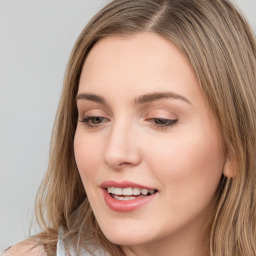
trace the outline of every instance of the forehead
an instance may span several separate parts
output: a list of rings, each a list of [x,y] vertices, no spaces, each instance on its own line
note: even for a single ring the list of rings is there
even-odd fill
[[[131,66],[145,66],[149,68],[153,66],[155,67],[161,65],[168,64],[171,69],[171,64],[182,64],[186,65],[191,70],[193,70],[188,60],[181,52],[176,45],[172,43],[169,39],[155,33],[148,32],[146,33],[142,33],[134,34],[127,36],[122,36],[114,35],[106,37],[98,41],[93,47],[89,53],[87,57],[85,63],[85,67],[93,61],[100,61],[96,64],[109,65],[112,60],[121,62],[126,63],[125,67],[129,66],[129,63],[134,64]],[[111,62],[113,66],[116,62]],[[176,65],[173,66],[174,69]]]
[[[120,91],[133,92],[137,95],[154,91],[158,91],[173,90],[177,93],[193,94],[198,85],[198,81],[194,71],[189,61],[176,46],[169,40],[161,36],[154,33],[142,33],[128,36],[111,36],[104,38],[97,42],[89,53],[84,64],[80,80],[79,91],[91,91],[94,93],[99,93],[111,91],[116,93]]]

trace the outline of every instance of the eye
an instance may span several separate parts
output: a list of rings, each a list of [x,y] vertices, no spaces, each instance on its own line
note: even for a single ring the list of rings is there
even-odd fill
[[[108,119],[100,116],[89,116],[91,117],[86,117],[79,121],[85,124],[85,126],[89,127],[90,128],[96,128],[102,125],[103,123],[108,122]]]
[[[176,121],[178,120],[167,119],[161,118],[154,118],[154,120],[155,124],[160,125],[167,126],[165,125],[169,126],[167,125],[171,125]]]
[[[155,128],[162,129],[167,129],[175,125],[178,121],[178,119],[174,119],[158,118],[152,118],[147,120],[150,121],[152,126]]]

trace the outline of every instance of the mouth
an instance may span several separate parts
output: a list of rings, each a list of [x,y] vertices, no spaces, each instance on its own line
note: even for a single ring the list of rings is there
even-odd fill
[[[149,187],[136,183],[129,181],[120,181],[122,182],[110,180],[102,183],[100,186],[103,192],[104,201],[109,208],[114,211],[119,212],[131,212],[141,208],[147,205],[150,205],[150,202],[154,202],[157,195],[159,191],[151,187]]]
[[[142,188],[134,187],[127,187],[123,188],[117,187],[107,187],[105,188],[108,194],[113,198],[117,200],[125,201],[138,199],[139,198],[147,197],[157,193],[157,190],[151,189]]]

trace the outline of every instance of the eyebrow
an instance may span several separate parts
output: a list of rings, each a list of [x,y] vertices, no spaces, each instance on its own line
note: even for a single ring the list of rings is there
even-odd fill
[[[76,100],[87,100],[95,102],[102,104],[106,104],[106,103],[103,97],[93,94],[89,93],[81,93],[76,96]]]
[[[171,92],[153,92],[155,93],[151,93],[139,96],[138,98],[135,98],[134,103],[137,105],[144,104],[152,102],[163,99],[170,99],[168,98],[180,100],[186,103],[191,104],[192,104],[188,99],[178,94]],[[76,96],[76,100],[87,100],[95,102],[102,104],[106,104],[106,102],[104,98],[100,96],[94,94],[88,93],[81,93]]]
[[[178,94],[171,92],[155,92],[153,93],[142,95],[135,99],[135,104],[143,104],[148,103],[159,100],[163,99],[167,99],[171,98],[172,99],[176,99],[181,100],[189,104],[191,104],[191,102],[186,98]]]

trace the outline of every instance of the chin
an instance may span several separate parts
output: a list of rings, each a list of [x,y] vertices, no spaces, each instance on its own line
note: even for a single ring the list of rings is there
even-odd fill
[[[107,227],[107,225],[105,225],[101,227],[102,231],[108,240],[114,244],[126,246],[132,246],[144,244],[148,243],[156,239],[156,234],[153,234],[151,229],[146,229],[144,224],[140,222],[141,224],[136,223],[132,224],[128,224],[123,223],[122,225],[120,224],[111,225],[110,223]]]
[[[126,235],[121,235],[119,236],[111,234],[111,235],[106,234],[105,236],[111,243],[122,246],[136,246],[148,243],[152,240],[151,239],[144,237],[143,238],[138,234],[130,236]]]

